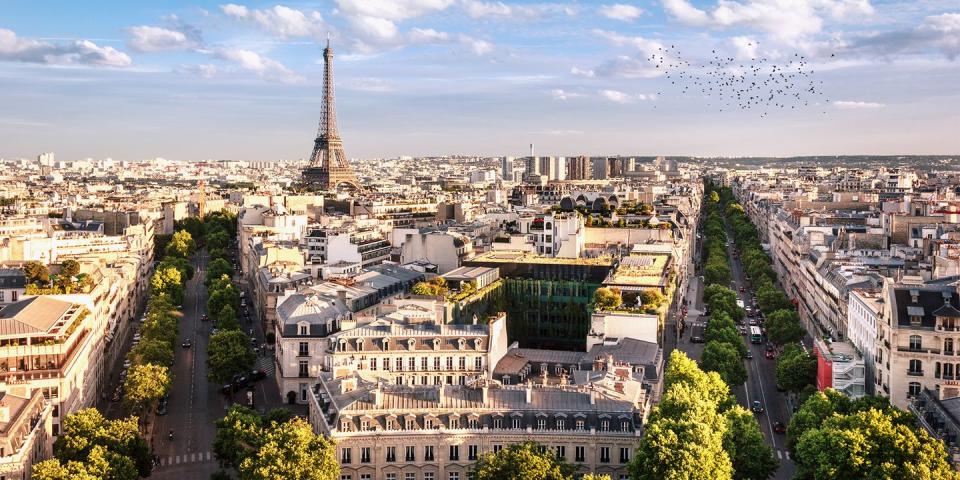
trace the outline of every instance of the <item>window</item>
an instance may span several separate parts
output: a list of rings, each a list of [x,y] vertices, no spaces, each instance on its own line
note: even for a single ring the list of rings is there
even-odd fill
[[[371,480],[371,474],[367,473],[365,474],[360,474],[360,480]]]
[[[621,447],[620,450],[619,461],[622,465],[623,464],[629,463],[630,459],[630,449],[627,447]]]
[[[299,335],[303,335],[304,336],[309,334],[309,325],[305,325],[301,324],[303,325],[299,325]]]
[[[386,448],[386,462],[395,462],[396,460],[396,448],[395,446],[391,446]]]
[[[919,382],[910,382],[908,386],[908,396],[915,397],[919,395],[921,390],[921,386]]]
[[[460,476],[459,472],[449,472],[448,475],[449,480],[460,480]]]
[[[546,428],[546,419],[541,418],[537,420],[537,428],[540,430],[542,430]]]
[[[565,419],[560,418],[556,420],[556,428],[559,430],[564,430],[565,428]]]
[[[519,418],[513,418],[512,421],[512,428],[515,429],[520,429],[521,427],[521,419]]]
[[[585,460],[585,447],[583,446],[576,446],[575,449],[575,461],[578,462],[584,462]]]
[[[439,357],[434,357],[433,362],[433,366],[434,370],[440,370],[441,366],[441,358]]]
[[[448,370],[452,370],[453,368],[453,357],[446,357],[446,369]]]
[[[299,342],[299,345],[298,356],[308,356],[309,354],[309,346],[308,342]]]
[[[432,446],[425,446],[424,449],[424,460],[427,461],[433,461],[434,459],[434,447]]]
[[[479,420],[476,418],[472,418],[468,419],[468,428],[472,429],[476,429],[479,428]]]
[[[943,366],[943,378],[946,379],[953,379],[954,375],[953,364],[949,363],[945,363]]]
[[[423,478],[423,480],[434,480],[435,476],[435,473],[433,472],[425,472]]]
[[[954,346],[954,342],[952,338],[949,338],[944,340],[944,354],[951,355],[953,354]]]
[[[460,427],[460,422],[458,418],[450,418],[449,423],[449,428],[454,429],[459,429]]]
[[[426,357],[421,357],[421,370],[427,370],[428,368],[428,358]]]
[[[911,359],[909,362],[909,366],[908,375],[923,375],[922,368],[922,362],[917,359]]]
[[[300,362],[299,360],[299,367],[298,374],[299,372],[299,377],[304,378],[309,376],[309,362],[305,360],[301,360]]]
[[[627,420],[622,420],[621,423],[621,431],[626,432],[630,430],[630,422]]]
[[[404,480],[416,480],[416,474],[412,472],[407,472],[409,473],[405,473]]]
[[[565,458],[565,446],[556,446],[555,449],[555,454],[557,458],[557,459],[564,460]]]
[[[466,357],[461,356],[460,358],[459,356],[459,370],[465,370],[466,368]]]
[[[377,370],[377,366],[378,362],[377,363],[377,358],[372,358],[370,361],[370,370]]]
[[[415,447],[413,446],[406,446],[405,449],[405,460],[409,462],[414,461],[415,461]]]
[[[395,473],[386,473],[385,476],[385,480],[397,480],[397,474]]]
[[[601,423],[601,431],[609,431],[610,427],[610,421],[608,420],[602,420]]]
[[[370,463],[371,457],[370,459],[371,450],[370,452],[370,447],[361,447],[361,460],[360,458],[361,463]]]
[[[501,418],[494,418],[493,421],[493,428],[496,429],[502,429],[503,427],[503,419]]]
[[[451,461],[455,461],[459,460],[459,446],[457,445],[450,445],[449,448],[449,460]]]
[[[468,460],[472,461],[477,460],[478,456],[478,446],[476,445],[469,445],[468,448]]]
[[[909,338],[909,348],[912,350],[920,350],[922,345],[922,338],[918,335],[911,335]]]
[[[362,419],[361,421],[361,425],[360,430],[363,431],[369,431],[371,430],[370,425],[370,423],[368,419]]]
[[[475,361],[474,364],[475,370],[482,370],[482,357],[477,356],[479,357],[475,357]]]
[[[416,428],[416,426],[415,419],[411,418],[407,418],[405,424],[405,428],[408,430],[412,430]]]
[[[409,357],[408,360],[408,364],[409,370],[413,371],[416,370],[416,358],[414,357]]]
[[[394,368],[398,371],[402,371],[403,369],[403,365],[402,361],[403,359],[399,357],[397,357],[395,361],[396,368]]]
[[[600,447],[600,462],[603,463],[609,463],[610,461],[610,447]]]
[[[343,464],[347,464],[351,463],[351,457],[352,449],[350,448],[341,448],[341,463]]]
[[[584,430],[585,422],[585,421],[581,419],[577,419],[579,420],[576,420],[576,430],[580,431]]]
[[[502,450],[503,446],[504,445],[498,444],[494,444],[493,447],[493,452],[494,454],[498,453]]]
[[[344,475],[340,475],[340,480],[352,480],[352,476],[348,474],[342,474]]]

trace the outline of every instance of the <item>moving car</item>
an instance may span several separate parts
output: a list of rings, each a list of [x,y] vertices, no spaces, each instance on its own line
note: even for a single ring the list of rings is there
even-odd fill
[[[754,400],[751,407],[751,411],[752,411],[757,414],[761,414],[765,411],[764,410],[759,400]]]
[[[203,314],[201,317],[201,321],[209,321],[209,316],[207,314]]]
[[[267,376],[266,372],[262,370],[256,369],[257,370],[252,370],[249,376],[250,381],[259,381],[265,379]]]
[[[786,432],[786,426],[781,422],[778,421],[773,424],[773,429],[774,433],[779,434],[785,434]]]
[[[692,344],[693,343],[704,343],[704,339],[702,337],[698,336],[692,336],[690,340]]]
[[[753,356],[752,351],[748,350],[745,357],[747,359],[753,359]]]
[[[765,358],[770,359],[774,359],[776,356],[774,351],[772,350],[767,350],[765,353]]]
[[[192,344],[192,343],[191,339],[188,338],[183,340],[182,344],[181,344],[183,348],[187,348],[187,349],[191,348]]]

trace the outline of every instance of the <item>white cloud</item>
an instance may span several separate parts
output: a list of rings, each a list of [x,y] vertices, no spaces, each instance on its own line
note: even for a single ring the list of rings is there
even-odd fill
[[[941,50],[946,56],[952,60],[960,56],[960,13],[946,13],[938,15],[926,17],[925,22],[921,29],[934,33],[935,37],[932,43],[937,48]]]
[[[604,89],[598,92],[601,97],[612,102],[623,104],[633,103],[637,101],[652,101],[657,99],[657,96],[652,94],[631,94],[615,90]]]
[[[580,93],[571,92],[560,89],[554,89],[549,92],[551,96],[554,100],[563,101],[570,99],[577,98],[585,96]]]
[[[184,50],[197,46],[195,42],[190,39],[182,32],[161,27],[141,25],[128,28],[127,30],[131,37],[128,43],[131,49],[140,52],[154,52]]]
[[[584,77],[591,78],[595,76],[595,72],[591,69],[587,70],[581,69],[577,67],[572,67],[570,72],[572,75]]]
[[[454,4],[454,0],[336,0],[339,12],[350,18],[361,17],[367,17],[380,18],[396,22],[418,17],[431,13],[444,10]]]
[[[906,54],[925,53],[931,50],[937,50],[951,60],[960,57],[960,13],[944,13],[925,17],[920,25],[913,28],[866,34],[858,36],[842,45],[838,46],[837,50],[846,50],[848,54],[862,54],[879,56],[886,58],[899,54]]]
[[[485,55],[493,51],[494,47],[493,44],[487,41],[475,38],[462,34],[459,37],[460,42],[465,45],[476,55],[480,56]]]
[[[638,36],[632,37],[619,34],[615,32],[607,31],[599,29],[595,29],[591,32],[595,35],[605,39],[616,46],[630,46],[636,48],[645,53],[650,54],[656,53],[663,45],[659,41],[651,40]]]
[[[744,60],[756,58],[759,46],[759,43],[753,38],[746,36],[736,36],[729,39],[734,49],[736,58]]]
[[[806,37],[822,32],[825,19],[843,20],[852,18],[859,20],[874,13],[874,9],[868,0],[718,0],[712,11],[697,8],[687,0],[662,0],[664,8],[673,18],[682,23],[697,26],[710,26],[718,28],[737,27],[746,27],[762,31],[777,39],[786,43],[795,44]]]
[[[214,56],[231,62],[241,69],[255,73],[262,78],[269,80],[278,81],[284,83],[295,83],[303,81],[303,77],[295,73],[279,62],[249,50],[234,48],[221,48],[213,51]]]
[[[102,47],[89,40],[77,40],[66,43],[57,44],[28,38],[18,37],[14,31],[0,28],[0,61],[10,61],[56,65],[77,65],[123,67],[131,65],[132,61],[128,55],[111,47]]]
[[[621,55],[605,62],[591,70],[599,76],[633,78],[652,78],[662,75],[663,71],[657,68],[656,62],[649,59],[651,55],[666,58],[659,49],[664,45],[657,41],[638,36],[631,37],[608,31],[594,29],[593,34],[605,39],[615,46],[625,46],[637,49],[640,53],[636,55]]]
[[[495,18],[501,20],[539,20],[549,16],[559,15],[574,16],[578,10],[573,6],[550,3],[519,5],[509,5],[500,1],[489,2],[476,0],[461,0],[460,5],[470,18],[478,19],[485,18]]]
[[[265,31],[280,38],[307,37],[319,38],[326,33],[328,29],[320,13],[315,11],[306,12],[290,8],[279,4],[267,9],[251,9],[243,5],[231,4],[220,5],[222,13],[236,20],[252,22]]]
[[[835,101],[833,103],[834,107],[841,109],[873,109],[882,108],[886,106],[885,104],[873,102],[853,101]]]
[[[450,35],[445,32],[440,32],[433,29],[427,29],[413,28],[409,33],[410,40],[415,43],[445,43],[450,41]]]
[[[175,69],[175,72],[196,75],[207,79],[215,77],[219,73],[219,69],[216,65],[208,64],[196,64],[194,65],[181,65]]]
[[[630,22],[637,19],[644,13],[643,9],[631,5],[621,4],[615,4],[611,5],[602,5],[599,10],[600,15],[611,19]]]

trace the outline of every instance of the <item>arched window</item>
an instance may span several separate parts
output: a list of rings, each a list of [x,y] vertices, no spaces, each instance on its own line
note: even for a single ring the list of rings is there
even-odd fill
[[[545,230],[552,230],[552,222],[546,222],[545,225]]]
[[[908,396],[913,397],[918,396],[921,391],[921,384],[918,382],[910,382],[908,386]]]
[[[909,367],[908,374],[915,375],[923,375],[922,368],[922,364],[921,360],[917,359],[911,359],[909,362]]]
[[[917,335],[911,335],[909,338],[909,348],[912,350],[920,350],[922,346],[922,341],[921,336]]]

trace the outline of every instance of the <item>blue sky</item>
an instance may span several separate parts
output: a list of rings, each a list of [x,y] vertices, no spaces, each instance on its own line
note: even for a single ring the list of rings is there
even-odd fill
[[[960,0],[664,0],[593,2],[495,2],[476,0],[342,0],[307,2],[43,2],[7,0],[0,7],[0,157],[31,157],[52,150],[62,159],[111,157],[132,160],[156,157],[190,160],[216,158],[256,160],[293,159],[309,155],[319,115],[322,79],[322,48],[329,33],[334,48],[339,127],[349,157],[437,154],[523,155],[532,141],[542,154],[760,155],[960,153]],[[756,55],[777,64],[802,55],[820,91],[801,108],[766,111],[719,108],[715,96],[684,92],[649,59],[670,45],[683,52],[688,81],[701,77],[713,53],[742,62]]]

